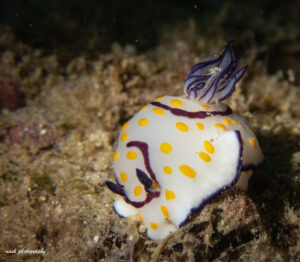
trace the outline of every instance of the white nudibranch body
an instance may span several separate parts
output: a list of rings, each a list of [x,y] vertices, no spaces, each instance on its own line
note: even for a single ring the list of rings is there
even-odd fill
[[[263,155],[255,134],[251,130],[245,120],[236,114],[226,105],[220,102],[222,98],[230,96],[233,91],[235,84],[240,78],[246,69],[238,69],[238,63],[233,58],[230,42],[222,55],[217,59],[195,65],[189,73],[185,87],[186,96],[179,97],[167,96],[158,99],[143,108],[130,120],[122,126],[113,158],[113,166],[117,183],[107,181],[107,186],[114,192],[118,194],[114,204],[115,211],[122,217],[138,215],[146,226],[149,238],[156,240],[162,239],[185,223],[192,212],[199,210],[211,199],[220,193],[236,184],[243,189],[247,189],[248,181],[251,175],[251,169],[261,163],[263,159]],[[212,66],[221,70],[211,70]],[[219,73],[226,70],[226,74]],[[214,71],[213,76],[208,73]],[[198,85],[194,83],[198,78]]]

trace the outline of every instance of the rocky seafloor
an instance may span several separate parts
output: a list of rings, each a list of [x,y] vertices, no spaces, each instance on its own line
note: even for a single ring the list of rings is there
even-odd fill
[[[271,44],[266,40],[258,44],[249,32],[241,33],[233,45],[242,55],[242,64],[248,64],[249,68],[244,78],[237,86],[234,95],[227,101],[231,108],[246,118],[256,132],[265,156],[265,163],[254,171],[247,193],[234,188],[220,195],[193,216],[190,222],[162,241],[152,241],[147,238],[144,225],[137,219],[123,219],[113,212],[113,195],[105,185],[105,180],[113,178],[112,161],[113,150],[120,127],[144,105],[163,95],[182,95],[186,75],[192,65],[207,57],[220,54],[226,43],[227,36],[215,27],[209,34],[201,34],[194,20],[190,20],[183,25],[175,27],[161,35],[158,46],[140,53],[134,45],[113,43],[109,51],[98,54],[92,59],[81,55],[75,56],[67,63],[62,64],[56,54],[44,54],[42,50],[24,43],[8,28],[0,28],[0,104],[1,108],[0,129],[0,261],[300,261],[300,78],[300,45],[298,29],[292,27],[278,32],[269,25],[268,32],[273,35]],[[7,252],[22,250],[44,250],[45,254],[35,254]],[[273,29],[277,32],[276,37],[269,32]]]

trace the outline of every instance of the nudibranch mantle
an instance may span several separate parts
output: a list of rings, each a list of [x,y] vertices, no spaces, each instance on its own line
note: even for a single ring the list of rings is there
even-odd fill
[[[210,200],[217,195],[236,184],[243,189],[247,189],[248,181],[251,175],[251,169],[261,163],[263,159],[263,155],[257,139],[245,120],[236,114],[226,105],[220,102],[228,97],[233,93],[236,82],[242,77],[247,67],[238,70],[238,62],[234,59],[230,42],[222,55],[217,59],[194,65],[188,75],[185,85],[185,96],[180,97],[166,96],[158,99],[141,109],[135,116],[122,126],[113,160],[113,166],[117,183],[106,181],[107,187],[117,194],[114,205],[115,211],[122,217],[138,215],[146,226],[148,237],[154,240],[162,239],[185,223],[192,212],[199,210]]]

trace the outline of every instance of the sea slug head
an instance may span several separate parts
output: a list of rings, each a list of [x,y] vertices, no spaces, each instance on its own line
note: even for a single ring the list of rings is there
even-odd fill
[[[199,63],[193,66],[189,72],[184,86],[184,91],[188,99],[200,101],[207,104],[213,104],[226,99],[231,96],[234,91],[236,83],[239,81],[247,69],[247,66],[239,68],[239,59],[235,59],[232,48],[232,41],[227,44],[227,45],[224,51],[218,58]]]

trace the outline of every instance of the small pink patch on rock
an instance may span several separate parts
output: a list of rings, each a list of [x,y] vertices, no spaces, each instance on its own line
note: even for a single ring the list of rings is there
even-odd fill
[[[24,96],[21,91],[21,85],[19,79],[9,74],[0,74],[0,109],[5,108],[10,110],[14,110],[25,105]]]
[[[42,120],[41,122],[37,121],[30,123],[24,123],[14,127],[10,128],[9,133],[9,141],[11,145],[18,144],[27,147],[32,154],[37,155],[53,147],[56,141],[56,134],[55,130],[51,126],[51,124],[46,122]]]

